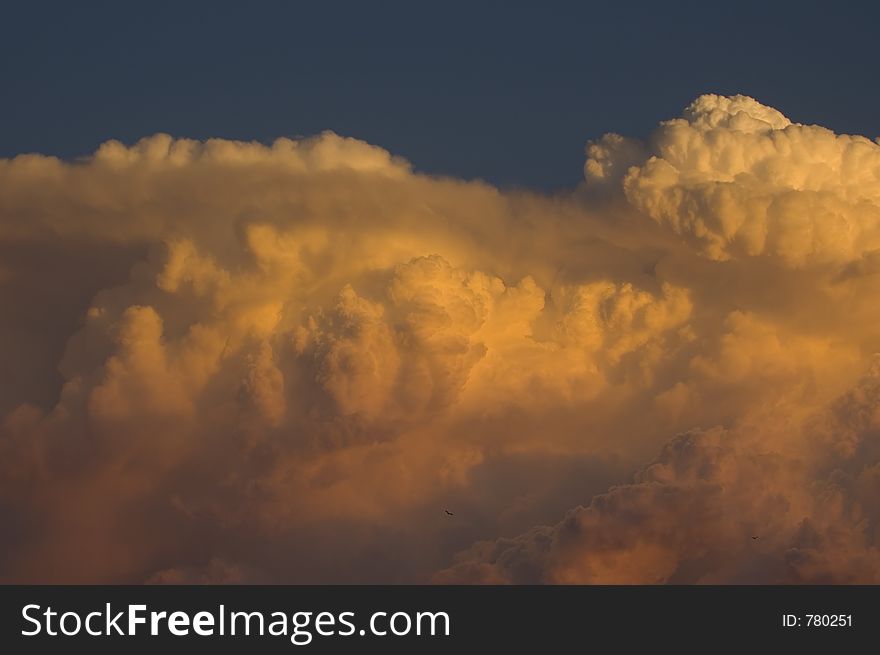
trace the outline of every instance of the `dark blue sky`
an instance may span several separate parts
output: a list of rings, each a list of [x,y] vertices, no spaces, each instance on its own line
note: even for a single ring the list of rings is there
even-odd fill
[[[499,184],[553,189],[580,181],[584,142],[609,130],[644,136],[658,120],[675,115],[700,92],[746,93],[776,107],[798,122],[819,123],[840,131],[876,136],[880,131],[880,57],[877,52],[879,10],[867,3],[667,2],[411,2],[178,2],[6,3],[0,13],[0,157],[35,151],[71,157],[87,153],[109,137],[128,142],[160,130],[178,136],[271,140],[277,136],[309,135],[327,129],[373,142],[409,159],[418,170],[486,179]]]

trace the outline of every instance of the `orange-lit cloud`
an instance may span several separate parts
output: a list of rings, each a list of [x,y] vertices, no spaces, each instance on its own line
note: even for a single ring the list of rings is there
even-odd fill
[[[0,299],[0,357],[7,382],[0,391],[0,579],[6,581],[579,582],[876,582],[880,477],[876,351],[880,351],[876,294],[880,289],[880,145],[794,122],[749,98],[703,96],[675,120],[663,122],[646,143],[610,134],[588,145],[583,187],[557,196],[499,190],[484,183],[425,176],[380,148],[331,134],[265,145],[215,140],[202,143],[156,135],[129,148],[113,141],[78,163],[30,154],[0,162]]]

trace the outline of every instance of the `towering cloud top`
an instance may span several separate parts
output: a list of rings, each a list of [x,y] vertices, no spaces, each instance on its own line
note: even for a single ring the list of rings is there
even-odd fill
[[[837,135],[822,127],[793,124],[779,112],[743,95],[727,98],[707,94],[690,105],[681,118],[663,122],[644,146],[610,134],[588,149],[587,182],[609,183],[606,171],[618,171],[611,183],[620,184],[629,204],[680,235],[713,260],[764,255],[776,257],[793,267],[853,261],[878,248],[880,213],[880,145],[862,137]]]
[[[747,96],[739,95],[729,97],[707,94],[698,98],[683,111],[683,120],[698,130],[707,131],[718,128],[742,132],[767,132],[771,130],[781,130],[791,125],[791,121],[776,109],[766,106]],[[673,120],[665,123],[671,124],[679,121]]]

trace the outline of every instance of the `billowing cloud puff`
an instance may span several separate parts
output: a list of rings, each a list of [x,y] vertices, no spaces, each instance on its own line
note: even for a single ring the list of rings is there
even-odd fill
[[[864,137],[838,135],[822,127],[794,124],[776,110],[741,95],[731,98],[707,95],[693,102],[680,118],[663,122],[645,146],[612,134],[590,146],[585,171],[588,182],[621,184],[628,203],[685,238],[708,257],[715,259],[764,255],[776,256],[793,266],[857,260],[880,246],[880,145]]]
[[[0,579],[12,582],[410,582],[427,581],[532,582],[874,581],[877,543],[876,352],[879,344],[875,233],[878,145],[796,123],[748,98],[703,96],[644,143],[611,134],[588,146],[584,188],[553,196],[498,190],[484,183],[426,176],[378,147],[333,135],[263,144],[149,137],[130,147],[112,141],[77,163],[31,154],[0,162],[0,300],[0,361],[9,383],[0,388]]]

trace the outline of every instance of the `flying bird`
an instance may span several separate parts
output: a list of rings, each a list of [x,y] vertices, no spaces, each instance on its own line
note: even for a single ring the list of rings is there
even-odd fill
[[[752,540],[756,540],[760,537],[756,536],[752,536],[752,538],[751,536]]]
[[[450,516],[454,516],[454,514],[447,509],[446,508],[445,513]]]

